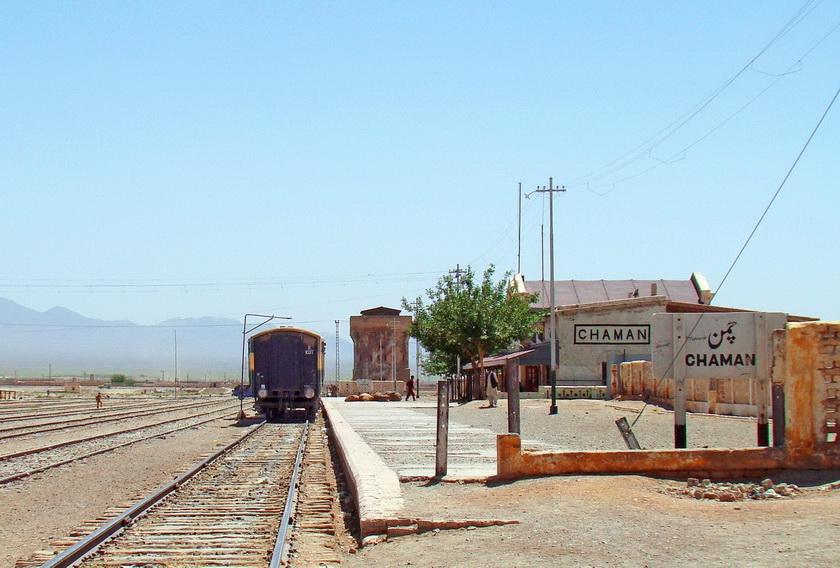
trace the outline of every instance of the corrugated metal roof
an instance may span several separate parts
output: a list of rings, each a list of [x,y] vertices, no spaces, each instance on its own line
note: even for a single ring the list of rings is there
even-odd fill
[[[617,300],[636,297],[663,296],[672,301],[693,304],[700,304],[698,292],[691,280],[571,280],[555,281],[555,303],[558,307]],[[548,308],[550,303],[550,281],[531,281],[525,280],[524,285],[527,293],[539,293],[539,300],[531,306],[537,308]],[[656,294],[652,294],[651,284],[656,284]]]
[[[497,366],[501,363],[503,363],[511,359],[517,358],[535,351],[535,348],[531,348],[510,353],[493,355],[484,358],[483,361],[484,366]],[[468,370],[472,369],[472,363],[468,363],[462,366],[462,369]]]

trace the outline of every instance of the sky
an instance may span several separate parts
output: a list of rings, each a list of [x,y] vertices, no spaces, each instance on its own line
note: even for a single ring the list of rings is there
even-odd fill
[[[212,316],[238,318],[249,312],[291,317],[294,325],[328,333],[364,309],[415,298],[455,267],[496,268],[498,276],[520,267],[527,279],[540,279],[548,249],[549,211],[545,192],[518,197],[550,183],[567,189],[554,195],[555,279],[688,279],[695,270],[706,276],[719,305],[839,320],[840,102],[825,113],[839,89],[840,1],[823,1],[365,2],[57,2],[0,1],[0,239],[0,295],[37,311],[59,305],[93,318],[153,324],[174,318]],[[737,255],[779,188],[778,195],[736,264]]]

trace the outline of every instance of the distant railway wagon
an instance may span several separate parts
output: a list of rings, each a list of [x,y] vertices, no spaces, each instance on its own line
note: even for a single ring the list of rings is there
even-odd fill
[[[317,409],[324,373],[324,363],[325,343],[320,335],[306,330],[286,327],[268,330],[252,335],[248,342],[249,352],[249,385],[255,399],[255,410],[265,414],[267,420],[276,420],[284,411],[292,409],[306,409],[308,417],[313,417]]]

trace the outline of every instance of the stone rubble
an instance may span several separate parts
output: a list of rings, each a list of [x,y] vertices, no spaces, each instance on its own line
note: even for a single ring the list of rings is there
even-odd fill
[[[798,485],[782,483],[774,484],[771,479],[765,479],[759,483],[739,483],[725,482],[713,483],[708,479],[688,478],[685,488],[676,490],[678,494],[699,499],[706,499],[727,502],[783,498],[794,498],[800,491]]]
[[[402,400],[402,395],[395,391],[387,391],[384,393],[380,392],[376,392],[372,394],[368,393],[362,393],[358,395],[350,395],[344,398],[345,402],[369,402],[373,401],[380,402],[393,402]]]

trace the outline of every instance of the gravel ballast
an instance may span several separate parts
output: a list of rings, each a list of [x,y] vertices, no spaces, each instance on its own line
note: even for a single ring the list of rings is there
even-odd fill
[[[190,465],[198,462],[204,456],[243,433],[243,428],[232,427],[232,420],[219,420],[187,430],[133,445],[87,459],[0,487],[0,540],[3,544],[0,554],[0,568],[13,568],[17,559],[27,559],[33,551],[48,549],[50,541],[65,536],[85,522],[99,517],[110,507],[126,507],[134,500],[171,480]]]

